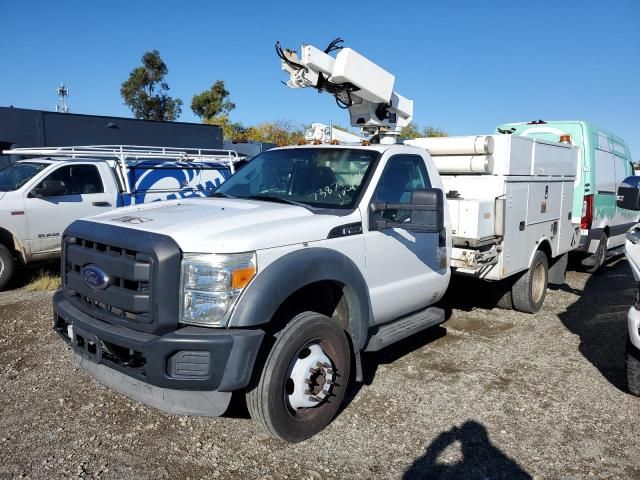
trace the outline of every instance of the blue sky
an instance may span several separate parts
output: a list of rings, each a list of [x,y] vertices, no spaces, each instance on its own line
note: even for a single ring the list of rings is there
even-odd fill
[[[0,105],[53,110],[56,102],[55,88],[62,80],[71,88],[70,104],[72,112],[132,116],[120,98],[119,88],[146,50],[158,49],[169,68],[168,80],[172,93],[186,102],[180,121],[197,121],[189,108],[191,96],[207,88],[217,79],[224,80],[237,106],[231,119],[249,124],[280,118],[306,124],[314,121],[348,123],[347,115],[336,107],[331,97],[310,91],[290,91],[279,82],[286,79],[272,46],[279,39],[286,47],[298,49],[302,42],[323,47],[336,36],[396,75],[396,91],[414,100],[415,120],[421,125],[433,125],[458,135],[492,132],[497,123],[538,119],[581,119],[593,121],[628,140],[635,161],[640,161],[640,0],[496,1],[314,2],[112,1],[64,1],[0,0]]]

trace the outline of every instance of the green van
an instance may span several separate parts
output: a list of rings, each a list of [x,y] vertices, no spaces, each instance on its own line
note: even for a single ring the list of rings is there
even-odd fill
[[[580,147],[580,161],[575,183],[572,216],[581,219],[581,236],[576,251],[583,256],[582,265],[590,272],[595,272],[606,260],[607,256],[623,252],[626,231],[638,222],[638,213],[616,207],[616,193],[618,185],[627,177],[634,175],[629,148],[623,139],[606,130],[584,121],[547,121],[540,120],[527,123],[511,123],[497,126],[497,133],[528,136],[556,142],[567,141]]]

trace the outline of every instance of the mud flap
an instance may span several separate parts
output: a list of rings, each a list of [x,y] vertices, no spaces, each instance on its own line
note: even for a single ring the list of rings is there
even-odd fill
[[[562,285],[565,281],[567,265],[568,265],[568,252],[562,255],[551,260],[552,262],[549,268],[548,275],[548,283],[555,285]]]

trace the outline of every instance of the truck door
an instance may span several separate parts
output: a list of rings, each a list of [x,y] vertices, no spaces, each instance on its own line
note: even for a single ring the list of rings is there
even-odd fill
[[[363,219],[368,218],[369,227],[365,233],[366,263],[366,280],[370,288],[372,308],[375,323],[383,323],[404,314],[418,310],[438,300],[443,292],[442,275],[438,253],[440,237],[438,233],[426,233],[412,232],[399,228],[389,228],[382,230],[372,230],[377,215],[396,222],[403,222],[409,220],[410,212],[402,210],[371,213],[370,208],[362,213]],[[431,184],[424,160],[419,154],[396,154],[389,158],[370,200],[362,205],[368,206],[373,202],[409,203],[412,190],[430,188]]]
[[[43,179],[43,181],[61,181],[64,185],[64,191],[57,195],[42,197],[37,192],[42,182],[27,193],[24,200],[25,204],[25,210],[29,227],[29,241],[32,246],[32,254],[36,255],[41,254],[55,253],[60,249],[61,237],[64,230],[74,221],[80,218],[98,214],[115,207],[116,193],[111,191],[114,187],[111,177],[101,176],[99,166],[104,172],[111,173],[105,165],[73,163],[60,166]]]

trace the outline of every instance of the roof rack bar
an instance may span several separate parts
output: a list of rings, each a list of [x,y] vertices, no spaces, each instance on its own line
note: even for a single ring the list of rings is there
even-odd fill
[[[174,147],[163,147],[128,145],[88,145],[86,146],[52,147],[24,147],[5,150],[1,153],[28,156],[53,156],[75,158],[115,158],[120,160],[148,158],[163,159],[169,159],[181,161],[208,161],[235,162],[242,159],[235,150]]]

